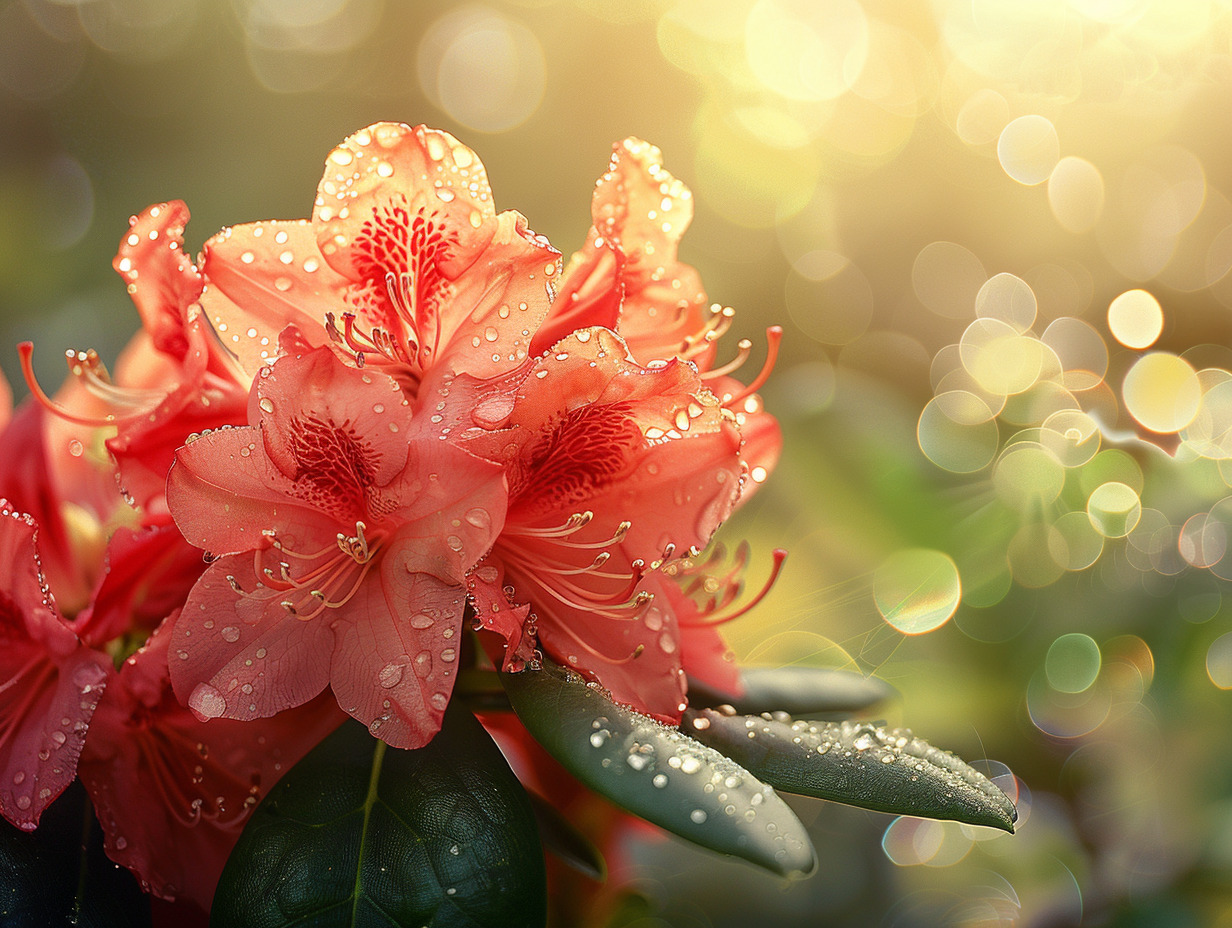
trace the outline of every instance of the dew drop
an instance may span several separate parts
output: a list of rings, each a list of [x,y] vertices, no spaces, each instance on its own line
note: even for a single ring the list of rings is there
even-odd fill
[[[432,671],[432,656],[429,651],[423,650],[417,654],[414,660],[414,668],[415,672],[419,677],[424,678],[428,676]]]
[[[433,708],[443,711],[448,706],[448,698],[444,692],[437,692],[432,695],[429,701]]]
[[[239,640],[240,634],[239,628],[234,626],[227,626],[222,629],[220,633],[222,638],[229,643],[233,643]]]
[[[221,717],[227,708],[226,701],[218,690],[209,684],[201,683],[193,691],[188,700],[189,708],[205,719]]]
[[[408,658],[404,656],[387,664],[379,671],[378,680],[380,686],[387,689],[396,686],[402,679],[404,670],[408,662]]]
[[[269,398],[263,397],[259,402],[259,406],[262,411],[273,414],[274,406],[272,402]]]
[[[667,775],[659,773],[655,775],[652,780],[652,783],[654,787],[662,789],[667,786],[668,780]]]
[[[441,659],[446,662],[453,662],[456,658],[456,650],[452,648],[446,648],[441,653]]]
[[[707,813],[701,809],[695,809],[690,814],[690,819],[697,824],[703,824],[707,819]]]
[[[31,800],[29,796],[24,795],[17,797],[16,802],[17,807],[22,810],[26,810],[30,808]]]
[[[468,523],[477,528],[486,529],[491,526],[491,517],[489,512],[485,509],[476,507],[469,510],[466,514],[465,518]]]
[[[420,629],[425,629],[431,627],[434,623],[434,618],[424,613],[417,613],[411,617],[410,624],[413,628]]]

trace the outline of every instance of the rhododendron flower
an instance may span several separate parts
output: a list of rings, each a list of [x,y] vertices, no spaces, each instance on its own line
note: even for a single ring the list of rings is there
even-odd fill
[[[111,663],[106,656],[86,647],[59,613],[40,573],[34,520],[0,498],[0,561],[6,568],[0,575],[0,815],[24,830],[34,830],[44,809],[73,781],[86,730],[107,681]]]
[[[94,470],[105,475],[102,495],[113,505],[118,504],[112,473],[116,468],[126,498],[141,509],[145,520],[167,519],[163,492],[168,468],[185,437],[192,432],[243,421],[249,383],[207,325],[197,301],[203,286],[200,274],[183,248],[183,234],[190,213],[181,201],[153,205],[130,219],[130,230],[123,239],[112,265],[124,280],[142,321],[142,327],[120,356],[114,381],[94,351],[69,352],[69,371],[75,378],[52,400],[43,395],[32,375],[30,346],[21,346],[27,381],[43,403],[56,413],[48,440],[71,453],[62,458],[80,457],[99,437],[106,436],[105,465]]]
[[[543,352],[574,329],[598,325],[619,331],[640,363],[683,357],[707,369],[716,352],[712,340],[730,324],[730,314],[711,313],[697,271],[677,259],[677,247],[693,216],[691,191],[664,168],[659,148],[631,137],[615,145],[609,168],[598,180],[591,203],[592,225],[584,248],[572,256],[561,278],[560,291],[547,320],[535,336],[534,349]]]
[[[611,331],[599,328],[577,331],[536,362],[512,399],[502,428],[463,436],[466,449],[506,464],[509,470],[509,508],[505,526],[490,556],[471,579],[480,622],[505,603],[500,574],[513,586],[513,601],[530,603],[540,646],[555,659],[596,679],[618,700],[664,720],[676,721],[685,704],[678,631],[670,612],[646,613],[646,595],[636,593],[642,573],[704,546],[732,509],[740,492],[739,435],[730,417],[687,364],[676,361],[645,369],[628,358],[625,344]]]
[[[168,503],[187,540],[221,557],[211,564],[193,590],[172,632],[171,678],[178,696],[202,718],[257,719],[309,700],[329,683],[343,708],[394,747],[421,747],[438,729],[454,682],[466,594],[465,575],[488,549],[505,521],[505,486],[498,467],[472,457],[415,424],[398,383],[385,374],[348,367],[328,349],[313,349],[261,369],[252,398],[249,427],[213,431],[182,448],[168,478]]]
[[[186,898],[208,911],[220,873],[253,807],[281,776],[346,717],[325,696],[267,719],[246,723],[218,719],[204,724],[174,698],[168,676],[167,650],[171,631],[164,623],[140,650],[126,659],[97,707],[80,761],[80,772],[103,828],[108,857],[136,872],[146,890],[166,899]]]
[[[380,122],[349,137],[328,156],[311,222],[261,222],[228,228],[205,244],[204,270],[208,283],[202,301],[224,340],[251,373],[274,355],[277,334],[289,323],[297,324],[313,346],[335,341],[341,350],[394,375],[413,396],[426,370],[436,365],[489,377],[514,368],[526,358],[532,335],[549,308],[549,289],[557,273],[558,253],[528,230],[524,218],[514,211],[496,213],[484,168],[475,153],[445,132]]]
[[[599,178],[591,201],[592,224],[585,247],[572,256],[561,278],[559,294],[531,346],[535,352],[543,352],[574,329],[597,325],[616,330],[627,343],[631,356],[643,365],[677,358],[694,363],[709,388],[735,416],[745,443],[743,456],[755,485],[760,484],[774,467],[782,441],[777,422],[763,411],[756,393],[773,367],[782,331],[775,326],[767,331],[770,353],[760,374],[747,386],[728,375],[745,361],[751,350],[751,342],[741,339],[736,359],[715,368],[718,341],[730,326],[734,315],[732,309],[708,304],[697,270],[677,259],[678,246],[694,215],[690,189],[665,169],[659,148],[631,137],[615,145],[608,170]]]

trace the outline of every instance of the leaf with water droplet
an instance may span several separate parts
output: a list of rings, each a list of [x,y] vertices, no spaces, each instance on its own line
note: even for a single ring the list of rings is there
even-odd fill
[[[701,707],[729,704],[742,713],[759,713],[765,711],[784,711],[797,717],[810,718],[848,715],[868,708],[895,695],[894,688],[874,677],[867,677],[857,672],[826,668],[801,666],[782,667],[741,667],[740,675],[745,693],[738,697],[690,680],[688,693],[690,705]]]
[[[836,801],[873,810],[989,826],[1012,832],[1017,813],[1012,801],[988,779],[955,756],[934,747],[906,730],[890,729],[865,723],[794,721],[784,714],[753,716],[731,715],[711,709],[687,712],[682,727],[693,730],[695,738],[728,755],[782,791]]]
[[[541,670],[502,675],[512,705],[520,720],[541,745],[584,784],[630,812],[704,847],[751,861],[783,876],[811,872],[816,859],[807,833],[786,803],[770,788],[737,763],[679,731],[611,701],[602,691],[585,683],[579,676],[545,661]]]
[[[78,925],[93,928],[142,928],[151,924],[149,901],[130,872],[112,863],[104,854],[101,828],[95,823],[89,800],[79,782],[75,782],[42,815],[37,831],[26,833],[0,819],[0,924],[28,926]],[[83,830],[88,835],[83,848]]]
[[[258,924],[272,928],[311,923],[326,928],[368,925],[496,926],[541,926],[546,918],[546,882],[542,852],[529,799],[492,740],[467,710],[451,705],[438,735],[424,748],[400,751],[372,738],[360,723],[348,722],[296,765],[271,791],[254,812],[224,870],[213,902],[212,928]]]

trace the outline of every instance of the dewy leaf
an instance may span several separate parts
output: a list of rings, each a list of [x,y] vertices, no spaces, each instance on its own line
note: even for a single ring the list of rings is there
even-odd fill
[[[802,666],[778,667],[741,667],[741,678],[745,691],[740,698],[690,681],[689,702],[696,707],[729,704],[742,713],[756,713],[779,710],[801,717],[843,715],[863,710],[894,695],[896,690],[881,680],[850,671]]]
[[[680,732],[614,702],[596,687],[589,686],[577,675],[545,662],[544,669],[502,675],[516,714],[539,743],[584,784],[630,812],[702,846],[749,860],[783,876],[812,871],[815,861],[812,845],[801,823],[774,790],[727,757]]]
[[[88,798],[79,783],[74,783],[42,816],[38,829],[28,834],[0,819],[0,924],[27,926],[77,925],[81,928],[142,928],[151,924],[149,901],[131,874],[105,857],[101,830],[94,821]]]
[[[487,928],[543,925],[546,919],[546,889],[543,857],[529,800],[490,737],[464,707],[450,705],[441,730],[427,746],[416,750],[396,750],[372,738],[361,724],[349,721],[312,751],[275,786],[253,814],[227,864],[215,895],[211,925],[253,928],[404,926]]]
[[[868,724],[794,721],[784,713],[750,716],[730,715],[710,709],[687,713],[683,726],[703,742],[726,754],[780,790],[880,811],[991,826],[1011,832],[1018,813],[1009,798],[990,781],[954,755],[931,746],[907,730],[889,729]]]

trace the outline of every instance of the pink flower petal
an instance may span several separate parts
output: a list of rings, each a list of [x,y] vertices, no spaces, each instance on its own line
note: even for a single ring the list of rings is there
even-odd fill
[[[296,621],[281,604],[286,594],[258,584],[251,555],[228,555],[212,563],[193,589],[172,629],[169,651],[170,676],[177,696],[202,720],[221,717],[242,720],[268,717],[282,710],[305,703],[319,693],[330,680],[330,655],[334,647],[334,632],[326,621]],[[238,595],[230,578],[245,592]]]

